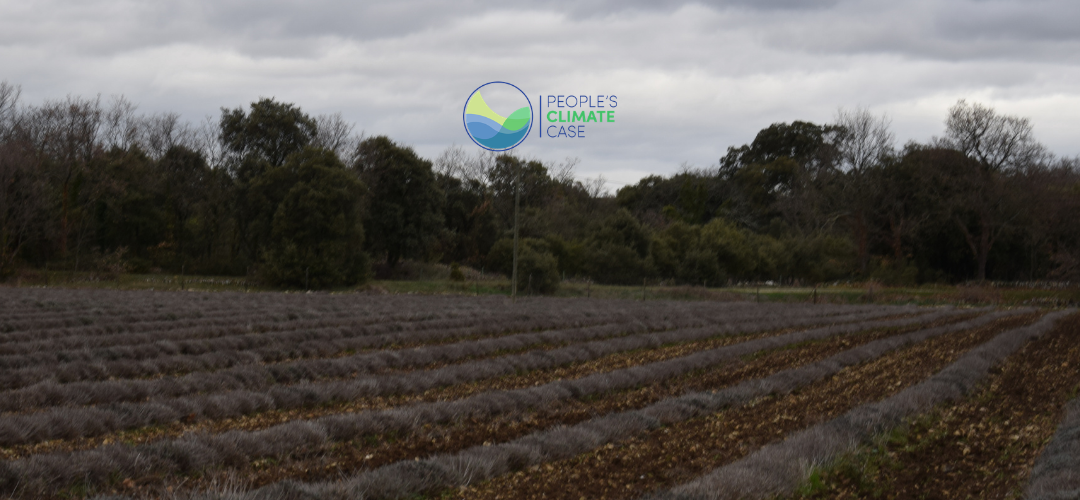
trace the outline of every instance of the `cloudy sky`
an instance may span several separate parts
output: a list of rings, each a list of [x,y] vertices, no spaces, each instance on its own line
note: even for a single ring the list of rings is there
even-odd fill
[[[589,125],[585,139],[528,139],[515,151],[550,162],[578,156],[580,177],[606,176],[614,189],[650,174],[671,174],[682,164],[709,167],[731,146],[750,142],[757,131],[771,123],[801,119],[822,123],[832,120],[838,108],[864,107],[890,117],[898,142],[925,141],[942,132],[946,110],[960,98],[987,104],[1001,112],[1032,118],[1037,138],[1060,156],[1080,155],[1080,3],[1073,0],[1019,1],[964,0],[858,1],[824,0],[737,0],[704,2],[595,0],[510,2],[378,1],[189,0],[179,1],[89,0],[0,1],[0,79],[22,86],[24,104],[65,97],[122,94],[146,112],[175,111],[192,121],[218,115],[222,106],[239,107],[263,96],[297,104],[311,114],[338,112],[368,134],[385,134],[431,158],[452,144],[476,148],[465,134],[460,115],[467,96],[480,84],[495,80],[512,82],[529,94],[617,94],[616,123]]]

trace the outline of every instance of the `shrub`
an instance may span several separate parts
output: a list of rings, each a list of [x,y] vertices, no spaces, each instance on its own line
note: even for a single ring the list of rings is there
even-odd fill
[[[459,263],[455,262],[450,265],[450,281],[461,282],[465,281],[465,277],[458,264]]]
[[[559,273],[558,261],[549,249],[548,242],[541,239],[523,238],[519,240],[518,261],[518,292],[529,292],[530,282],[533,293],[551,294],[557,290],[561,281]],[[489,255],[488,260],[495,269],[510,277],[512,276],[513,260],[513,240],[505,237],[494,244]]]

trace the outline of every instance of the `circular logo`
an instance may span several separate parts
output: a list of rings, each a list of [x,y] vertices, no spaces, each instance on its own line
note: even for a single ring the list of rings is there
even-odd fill
[[[463,121],[466,131],[472,140],[479,146],[492,151],[506,151],[519,145],[528,135],[531,129],[533,115],[531,101],[518,87],[506,82],[497,81],[487,83],[479,87],[470,94],[463,111]],[[504,117],[499,112],[510,113]]]

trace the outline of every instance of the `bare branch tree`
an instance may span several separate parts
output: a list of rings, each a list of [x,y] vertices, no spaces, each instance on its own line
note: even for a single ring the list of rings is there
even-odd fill
[[[456,169],[456,176],[464,180],[473,180],[485,185],[491,185],[492,173],[496,167],[496,161],[498,154],[492,151],[482,150],[475,156],[470,155],[467,150],[462,147],[454,145],[446,150],[437,161],[444,163],[440,166],[436,166],[437,170]]]
[[[881,166],[886,158],[894,153],[894,134],[889,130],[890,122],[886,115],[874,116],[867,108],[859,107],[850,112],[841,108],[837,111],[835,126],[836,133],[832,140],[838,156],[838,166],[844,173],[841,186],[843,193],[841,206],[856,246],[859,271],[866,274],[869,265],[872,224],[871,218],[880,199],[879,185],[870,181],[875,175],[875,168]]]
[[[15,124],[16,126],[18,100],[21,93],[21,87],[9,84],[7,81],[0,81],[0,141],[4,141],[10,138],[14,132]]]
[[[103,110],[99,141],[104,149],[115,147],[125,150],[138,143],[142,130],[141,118],[134,113],[138,107],[123,96],[113,96],[107,108]]]
[[[223,144],[220,138],[221,133],[220,122],[213,117],[208,115],[198,126],[193,129],[191,149],[200,152],[206,161],[211,168],[223,168],[226,154]]]
[[[580,183],[590,198],[598,198],[606,193],[605,184],[606,186],[607,181],[602,174],[594,178],[587,178]]]
[[[455,144],[450,146],[439,155],[434,162],[433,167],[436,173],[457,178],[465,178],[470,169],[469,164],[472,160],[463,147]]]
[[[197,142],[196,137],[197,131],[188,124],[180,121],[180,114],[172,112],[141,118],[140,125],[141,132],[139,140],[140,147],[152,158],[159,159],[170,149],[175,146],[183,146],[192,149]]]
[[[867,108],[859,107],[852,111],[847,111],[842,108],[837,111],[836,124],[840,129],[836,141],[836,146],[839,151],[841,168],[845,170],[862,171],[878,163],[894,151],[894,135],[889,129],[891,121],[886,115],[875,117]]]
[[[575,179],[574,172],[576,166],[580,163],[580,159],[575,157],[566,157],[564,161],[555,165],[551,168],[549,173],[551,178],[558,183],[566,185],[572,185]]]
[[[62,255],[66,257],[69,245],[69,236],[83,215],[79,209],[81,202],[74,188],[77,178],[81,172],[85,172],[94,154],[102,148],[99,141],[103,117],[103,113],[100,103],[100,96],[90,99],[68,96],[65,100],[49,101],[39,107],[29,108],[20,121],[19,134],[22,141],[34,150],[39,162],[46,159],[49,166],[46,175],[52,178],[52,183],[60,188],[60,232],[59,245]]]
[[[978,161],[987,169],[997,171],[1005,169],[1015,169],[1047,159],[1048,153],[1043,145],[1034,140],[1030,119],[1007,115],[1000,115],[993,108],[977,103],[968,103],[962,98],[949,111],[949,115],[946,121],[946,137],[939,141],[941,145],[955,149]]]
[[[316,119],[317,133],[312,145],[333,151],[349,166],[353,163],[356,150],[359,144],[363,139],[363,134],[354,134],[355,125],[347,122],[340,113],[318,115]]]

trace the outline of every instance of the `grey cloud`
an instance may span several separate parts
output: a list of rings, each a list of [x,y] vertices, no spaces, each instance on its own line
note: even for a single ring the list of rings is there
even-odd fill
[[[764,35],[775,47],[813,54],[890,54],[913,58],[958,61],[975,59],[1067,61],[1080,62],[1080,27],[1080,5],[1062,0],[1051,0],[1029,3],[1008,1],[955,0],[950,2],[916,1],[902,3],[877,1],[839,4],[835,8],[803,13],[758,13],[743,20],[748,26],[765,27]]]
[[[1080,94],[1073,83],[1080,75],[1080,43],[1075,35],[1079,8],[1061,0],[1039,2],[768,0],[667,1],[543,0],[527,3],[405,1],[391,2],[256,2],[252,0],[140,2],[125,0],[15,2],[0,0],[0,78],[23,85],[26,103],[75,94],[124,94],[147,112],[179,111],[192,122],[267,95],[298,104],[311,113],[338,112],[369,134],[386,134],[431,156],[453,143],[469,145],[459,120],[464,99],[479,83],[500,79],[519,83],[528,93],[617,93],[620,97],[619,121],[609,129],[594,128],[585,143],[525,141],[520,151],[549,161],[579,155],[582,173],[617,172],[623,183],[642,172],[673,172],[683,160],[703,168],[716,162],[727,147],[749,142],[760,128],[781,120],[829,121],[838,106],[864,105],[891,114],[900,140],[926,140],[940,132],[946,108],[961,97],[1014,105],[1012,112],[1032,116],[1041,135],[1040,122],[1069,123],[1068,113],[1080,110]],[[1065,134],[1049,135],[1051,148],[1070,156],[1079,152]],[[1067,106],[1047,105],[1046,99],[1063,99]]]
[[[1011,2],[975,0],[945,4],[940,10],[936,23],[936,31],[941,37],[951,40],[990,40],[1020,42],[1080,42],[1080,2],[1058,0],[1023,2]]]

